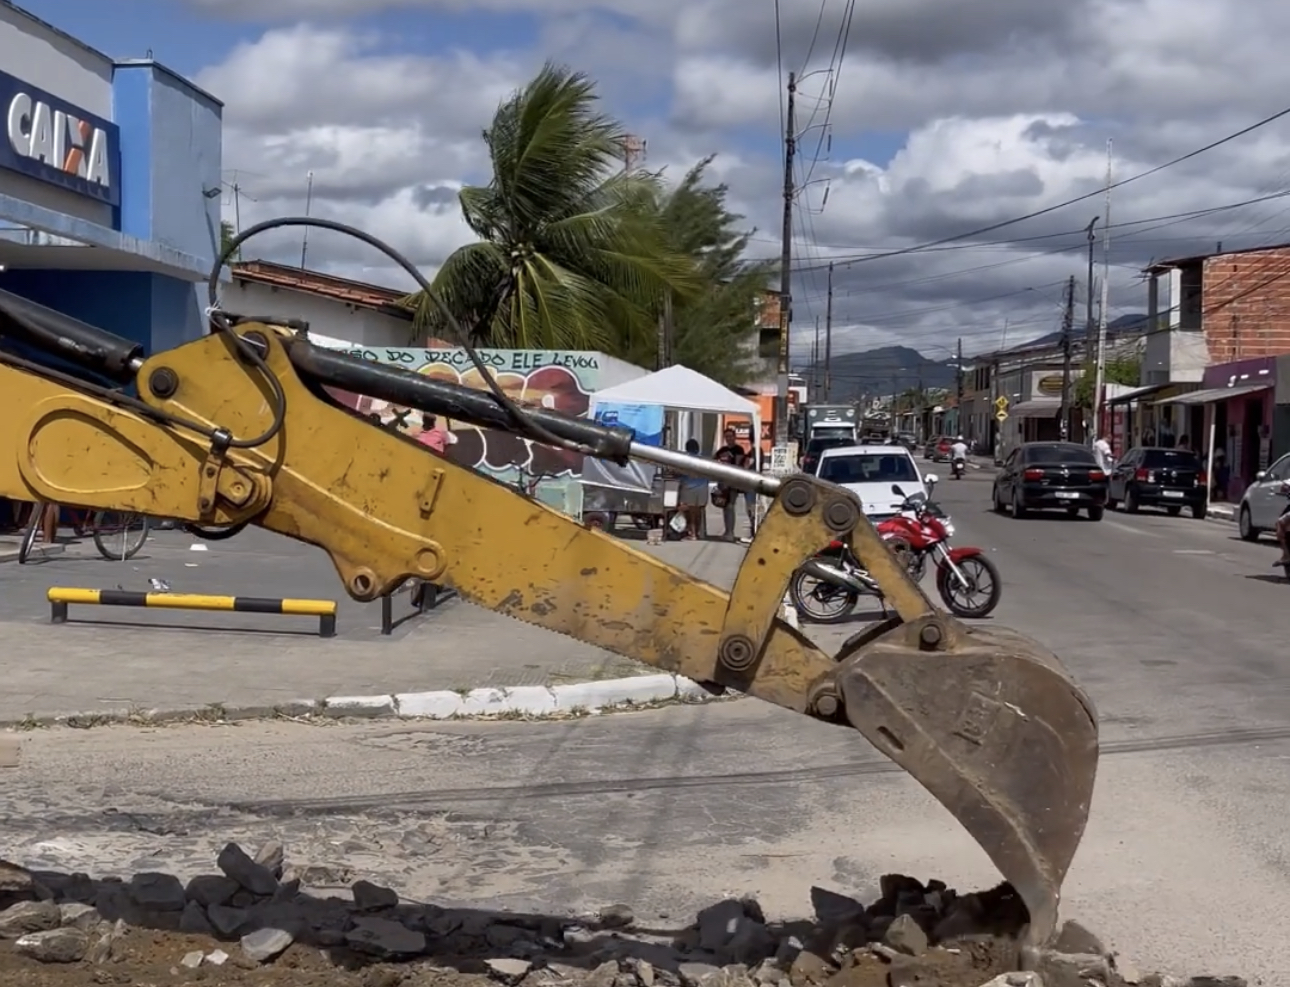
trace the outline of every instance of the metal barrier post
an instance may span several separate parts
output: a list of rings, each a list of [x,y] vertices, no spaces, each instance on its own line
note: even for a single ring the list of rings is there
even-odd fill
[[[47,598],[51,605],[51,623],[67,623],[69,604],[85,605],[114,606],[253,613],[317,617],[319,621],[318,636],[325,638],[335,637],[336,631],[337,603],[329,600],[285,599],[162,593],[148,593],[129,591],[55,587],[47,591]]]
[[[381,635],[386,636],[392,635],[394,624],[392,602],[395,595],[405,592],[410,592],[414,609],[413,616],[420,615],[436,607],[439,603],[455,594],[454,589],[418,579],[410,579],[381,598]]]

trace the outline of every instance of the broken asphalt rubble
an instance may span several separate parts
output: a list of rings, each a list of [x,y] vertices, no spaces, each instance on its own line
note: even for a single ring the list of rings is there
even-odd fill
[[[381,983],[398,984],[419,966],[437,971],[436,984],[455,972],[515,987],[842,987],[1249,987],[1241,977],[1174,977],[1139,973],[1075,922],[1068,922],[1032,972],[1021,972],[1017,941],[1027,923],[1026,907],[1008,885],[962,896],[942,883],[890,874],[881,879],[881,897],[870,905],[822,888],[812,889],[813,921],[769,923],[755,899],[727,899],[703,909],[692,924],[678,932],[643,928],[629,907],[617,904],[585,919],[452,909],[402,902],[396,891],[362,880],[351,885],[348,897],[320,897],[306,889],[331,882],[326,868],[286,866],[282,845],[269,842],[253,857],[232,843],[217,856],[218,873],[195,877],[185,883],[167,873],[139,873],[128,881],[30,872],[7,863],[0,866],[0,959],[44,968],[116,966],[128,974],[128,955],[123,946],[136,930],[175,935],[173,972],[223,966],[226,971],[261,969],[309,950],[341,971],[394,963],[402,970]]]

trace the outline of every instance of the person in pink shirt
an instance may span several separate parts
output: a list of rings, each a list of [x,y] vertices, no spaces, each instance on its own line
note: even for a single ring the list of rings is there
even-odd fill
[[[424,427],[417,440],[440,455],[446,455],[446,446],[457,442],[456,437],[440,425],[434,416],[423,416]]]

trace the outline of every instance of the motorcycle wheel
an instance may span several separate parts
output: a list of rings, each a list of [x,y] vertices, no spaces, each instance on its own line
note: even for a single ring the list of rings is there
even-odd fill
[[[859,595],[856,591],[835,585],[812,576],[804,571],[799,570],[792,578],[789,585],[790,598],[801,616],[814,623],[827,624],[840,623],[851,615],[859,601]]]
[[[1001,597],[1001,582],[998,571],[992,562],[982,555],[965,558],[957,563],[957,567],[967,581],[967,587],[960,585],[953,571],[947,566],[940,566],[937,575],[937,586],[938,592],[946,606],[956,616],[972,619],[979,619],[989,615],[997,606]]]

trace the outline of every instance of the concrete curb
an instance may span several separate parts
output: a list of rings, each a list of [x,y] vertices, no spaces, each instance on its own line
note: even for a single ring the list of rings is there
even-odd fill
[[[1211,505],[1206,514],[1206,520],[1216,522],[1228,524],[1232,524],[1236,523],[1236,512],[1235,508],[1225,508]]]
[[[112,710],[28,717],[20,721],[0,722],[0,728],[27,728],[39,726],[85,727],[115,724],[158,724],[184,721],[229,722],[280,717],[379,718],[384,717],[437,720],[502,716],[531,717],[584,713],[590,714],[673,701],[700,703],[720,698],[689,679],[669,673],[547,686],[484,687],[467,690],[445,690],[362,696],[337,696],[272,705],[235,707],[216,703],[189,708]]]
[[[350,696],[330,697],[312,705],[317,713],[339,716],[393,716],[416,719],[442,719],[504,715],[541,716],[580,711],[590,713],[621,707],[678,700],[703,701],[715,697],[696,683],[674,674],[658,674],[625,678],[547,686],[488,687],[459,691],[435,691],[378,696]]]

